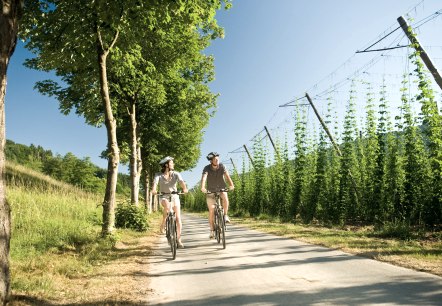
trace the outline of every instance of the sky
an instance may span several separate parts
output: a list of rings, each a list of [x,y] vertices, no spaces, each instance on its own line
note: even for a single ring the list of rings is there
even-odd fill
[[[216,40],[205,52],[215,57],[215,80],[209,85],[212,91],[219,94],[217,111],[204,132],[204,139],[201,145],[201,156],[195,168],[181,173],[190,188],[199,182],[203,167],[208,163],[205,157],[211,150],[220,153],[221,160],[232,171],[231,159],[239,169],[245,156],[243,145],[252,148],[252,138],[264,136],[263,129],[266,125],[273,138],[281,137],[290,130],[293,123],[293,107],[279,107],[303,96],[307,91],[318,103],[318,109],[322,114],[325,109],[323,92],[333,88],[340,100],[345,87],[340,85],[352,76],[363,76],[377,86],[385,78],[392,88],[398,87],[407,61],[406,48],[382,52],[354,53],[359,50],[363,50],[398,26],[397,18],[408,13],[420,27],[416,29],[417,35],[438,68],[442,72],[442,15],[423,24],[425,18],[442,9],[442,0],[377,0],[365,1],[343,0],[311,0],[307,1],[291,0],[266,1],[262,0],[234,0],[230,11],[219,11],[216,18],[225,31],[225,38]],[[27,69],[22,64],[24,59],[33,56],[19,44],[11,59],[7,73],[6,112],[6,137],[16,143],[40,145],[56,154],[64,155],[70,151],[79,158],[89,157],[93,163],[103,168],[107,168],[107,161],[99,157],[107,142],[105,129],[88,126],[83,119],[73,113],[67,116],[60,113],[57,100],[42,95],[33,89],[35,82],[49,78],[50,74]],[[408,44],[404,34],[400,29],[372,48],[381,48]],[[120,171],[127,173],[127,166],[120,164]],[[336,108],[345,109],[344,103],[338,103]]]

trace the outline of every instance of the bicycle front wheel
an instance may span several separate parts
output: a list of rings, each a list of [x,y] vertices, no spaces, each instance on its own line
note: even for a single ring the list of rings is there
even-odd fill
[[[172,254],[172,258],[175,259],[176,257],[177,241],[177,237],[176,222],[175,218],[171,218],[173,219],[169,222],[170,226],[170,245]]]
[[[226,229],[225,223],[225,219],[223,214],[220,215],[222,215],[220,221],[221,219],[220,230],[220,236],[222,241],[223,249],[227,248],[226,247],[225,228]]]
[[[217,242],[220,243],[221,239],[221,225],[222,219],[221,214],[219,210],[220,209],[216,209],[215,218],[215,234]]]

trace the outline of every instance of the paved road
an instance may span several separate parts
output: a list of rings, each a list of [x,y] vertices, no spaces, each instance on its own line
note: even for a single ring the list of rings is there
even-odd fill
[[[208,240],[207,220],[184,214],[185,229],[183,233],[184,249],[178,249],[176,260],[172,261],[168,245],[165,237],[161,237],[150,260],[150,287],[153,291],[149,299],[151,305],[442,305],[442,278],[429,274],[398,267],[314,245],[262,233],[233,225],[228,225],[227,238],[227,246],[225,250],[214,240]]]

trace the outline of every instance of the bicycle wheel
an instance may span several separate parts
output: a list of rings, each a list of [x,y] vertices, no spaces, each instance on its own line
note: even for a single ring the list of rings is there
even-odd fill
[[[226,247],[225,230],[225,219],[223,214],[221,211],[222,218],[221,216],[220,229],[220,234],[223,246],[223,249],[227,248]]]
[[[219,209],[217,207],[216,212],[216,219],[215,223],[216,233],[216,239],[219,244],[221,240],[221,227],[222,219],[221,214]]]
[[[177,240],[177,236],[176,221],[175,217],[170,218],[172,219],[170,223],[171,225],[170,229],[171,229],[170,233],[171,233],[170,245],[172,254],[172,258],[174,259],[176,258]]]
[[[166,236],[169,246],[171,243],[171,237],[170,233],[171,231],[170,227],[171,219],[169,215],[166,219]]]

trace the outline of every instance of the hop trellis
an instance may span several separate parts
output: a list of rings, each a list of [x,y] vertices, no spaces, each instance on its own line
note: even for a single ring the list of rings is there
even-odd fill
[[[356,70],[354,64],[356,55],[352,57],[331,74],[307,91],[310,101],[304,93],[283,105],[285,110],[290,106],[289,112],[278,109],[265,126],[242,147],[229,152],[230,165],[235,165],[234,172],[237,191],[232,196],[236,211],[253,215],[268,214],[286,220],[301,220],[308,223],[315,219],[325,223],[339,224],[361,222],[381,225],[389,223],[424,226],[436,226],[442,224],[442,146],[441,91],[430,74],[424,67],[414,47],[408,45],[404,33],[391,35],[394,31],[388,30],[393,39],[384,49]],[[438,12],[414,24],[417,29],[431,20],[440,20]],[[437,65],[441,57],[442,49],[433,48]],[[317,114],[311,106],[316,104]],[[334,147],[331,141],[332,137],[336,143]],[[318,117],[324,122],[319,124]]]

